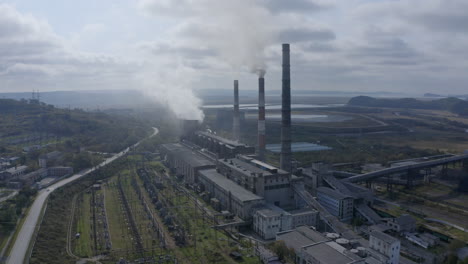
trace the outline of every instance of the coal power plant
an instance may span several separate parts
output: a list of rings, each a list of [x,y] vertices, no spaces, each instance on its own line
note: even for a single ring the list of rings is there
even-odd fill
[[[357,234],[346,226],[356,217],[371,224],[382,224],[383,219],[368,206],[373,202],[374,197],[371,191],[350,181],[340,181],[340,174],[320,163],[314,163],[311,167],[299,168],[293,167],[291,128],[291,89],[290,44],[282,44],[281,136],[280,167],[271,164],[266,159],[265,92],[265,70],[257,70],[258,78],[258,101],[257,146],[253,147],[242,143],[241,130],[239,92],[239,80],[233,80],[233,110],[225,110],[231,112],[232,138],[226,138],[207,128],[195,127],[193,121],[187,120],[183,127],[188,130],[181,134],[186,136],[177,143],[162,144],[159,149],[163,162],[178,179],[182,183],[196,193],[222,216],[226,216],[226,221],[216,222],[214,229],[235,228],[240,232],[254,232],[257,237],[265,241],[276,239],[283,240],[289,246],[294,244],[298,239],[306,243],[307,251],[297,251],[299,260],[311,259],[316,255],[316,251],[326,250],[329,254],[321,260],[313,263],[398,263],[398,259],[388,260],[392,258],[373,250],[368,251],[362,250],[368,243],[361,240]],[[373,231],[369,235],[377,244],[386,241],[388,247],[399,247],[398,241],[379,231]]]

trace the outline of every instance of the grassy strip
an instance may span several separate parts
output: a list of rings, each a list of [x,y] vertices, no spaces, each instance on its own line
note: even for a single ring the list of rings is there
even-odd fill
[[[40,228],[30,261],[30,263],[46,263],[50,264],[57,263],[73,263],[74,259],[67,255],[66,248],[69,218],[73,196],[77,193],[81,192],[93,184],[94,181],[106,178],[122,169],[125,160],[120,159],[92,174],[86,176],[74,182],[56,190],[49,196],[48,206],[44,218],[44,220]]]
[[[91,218],[90,209],[91,211],[90,204],[91,194],[85,192],[81,194],[76,207],[75,215],[77,223],[76,224],[76,233],[80,233],[80,239],[71,238],[75,240],[74,250],[73,252],[78,256],[84,257],[88,257],[92,256],[92,241],[90,223]]]

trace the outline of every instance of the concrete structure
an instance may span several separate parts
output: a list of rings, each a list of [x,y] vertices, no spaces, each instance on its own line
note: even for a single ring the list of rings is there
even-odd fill
[[[382,263],[389,264],[399,264],[400,252],[400,241],[396,238],[382,232],[374,230],[369,233],[369,246],[368,253],[374,258],[378,260]]]
[[[49,167],[47,170],[47,176],[50,177],[61,177],[73,174],[73,168],[71,167]]]
[[[282,208],[294,206],[294,194],[291,188],[291,174],[261,161],[245,155],[237,155],[237,158],[227,159],[220,159],[218,162],[218,168],[220,173],[253,193],[265,198],[266,202],[271,203]]]
[[[296,259],[295,263],[302,264],[333,264],[356,263],[365,263],[362,258],[324,236],[318,232],[304,226],[296,228],[297,229],[277,234],[276,240],[280,240],[284,241],[287,247],[294,249],[296,255]]]
[[[258,89],[259,87],[258,108],[258,137],[257,152],[259,159],[263,161],[265,157],[266,141],[266,133],[265,110],[265,81],[264,77],[265,71],[263,70],[259,70]]]
[[[202,148],[204,148],[213,153],[219,158],[232,158],[239,154],[251,154],[255,153],[255,148],[239,142],[231,140],[221,137],[209,132],[201,131],[197,131],[189,140]]]
[[[240,128],[239,109],[239,85],[238,80],[234,80],[234,100],[233,119],[233,136],[234,140],[238,141],[240,138]]]
[[[390,219],[387,221],[387,225],[394,231],[398,233],[409,232],[415,232],[416,228],[416,222],[414,218],[407,214],[400,216],[396,218]]]
[[[198,179],[200,184],[205,192],[208,192],[209,198],[216,198],[219,202],[221,206],[221,210],[227,210],[244,220],[251,220],[254,208],[264,205],[264,200],[261,196],[256,195],[233,182],[216,171],[216,169],[206,169],[204,170],[200,170]]]
[[[290,75],[290,49],[289,44],[283,44],[282,47],[282,110],[281,141],[280,168],[291,173],[292,169],[291,134],[291,98]]]
[[[279,260],[278,256],[268,249],[261,245],[256,245],[255,249],[255,253],[260,259],[263,264],[282,264],[284,263]]]
[[[337,217],[340,221],[347,222],[351,221],[353,217],[353,198],[349,196],[327,187],[318,187],[317,190],[317,198],[319,203],[324,207],[333,215]]]
[[[318,213],[315,209],[306,208],[290,211],[286,211],[278,207],[271,204],[268,204],[263,207],[258,209],[254,214],[253,219],[253,230],[264,239],[271,239],[275,238],[277,233],[293,229],[300,226],[311,226],[316,227],[318,222]]]
[[[215,168],[215,164],[191,149],[179,143],[160,144],[160,149],[161,155],[164,159],[166,165],[178,176],[183,176],[186,182],[192,184],[197,181],[198,173],[199,170],[211,168]]]
[[[415,164],[408,165],[389,168],[358,175],[347,178],[345,181],[354,182],[352,183],[368,181],[382,177],[390,176],[395,174],[399,174],[403,172],[411,173],[413,171],[418,171],[425,168],[430,168],[457,162],[466,162],[468,159],[468,154],[461,155],[444,158],[422,162]]]
[[[279,231],[280,232],[290,230],[292,229],[292,215],[280,208],[271,204],[267,204],[262,208],[256,210],[253,216],[253,230],[258,234],[264,239],[274,239]]]
[[[21,187],[34,185],[33,184],[37,181],[47,176],[47,169],[45,168],[41,168],[41,169],[25,174],[19,176],[13,181],[19,182],[21,183]]]
[[[40,156],[38,160],[40,168],[46,168],[51,165],[51,163],[59,159],[62,155],[62,153],[58,151],[54,151]]]
[[[1,172],[0,173],[0,180],[8,180],[14,177],[20,176],[20,175],[24,174],[28,167],[29,166],[16,166],[5,170]]]
[[[294,210],[289,212],[292,216],[292,227],[294,228],[305,225],[306,226],[311,226],[315,227],[318,225],[319,217],[319,213],[317,210],[310,208],[304,208],[300,209]]]
[[[182,138],[186,138],[190,136],[192,134],[198,129],[200,124],[199,121],[200,120],[180,120],[181,122],[181,136]]]

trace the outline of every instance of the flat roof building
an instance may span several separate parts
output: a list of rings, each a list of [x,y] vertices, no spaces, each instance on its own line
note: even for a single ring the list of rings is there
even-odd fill
[[[224,159],[218,159],[218,166],[219,172],[239,185],[260,196],[264,197],[267,202],[283,208],[294,205],[294,194],[291,187],[291,174],[274,166],[245,155],[237,155],[236,158]]]
[[[199,154],[193,150],[179,143],[160,144],[160,151],[164,159],[167,166],[175,173],[184,177],[185,181],[188,183],[193,183],[197,182],[198,171],[203,169],[214,168],[216,165],[205,157]]]
[[[333,215],[337,217],[340,221],[347,222],[351,221],[353,217],[353,197],[346,195],[327,187],[317,187],[317,198],[319,203],[324,207]]]
[[[251,219],[254,208],[264,205],[264,200],[261,196],[256,195],[235,183],[229,179],[217,172],[216,169],[199,170],[199,183],[204,187],[204,191],[208,192],[211,198],[216,198],[220,203],[222,208],[229,211],[244,220]]]
[[[205,148],[214,153],[220,158],[232,158],[239,154],[255,154],[255,148],[247,145],[240,142],[228,139],[209,132],[203,131],[198,131],[189,139],[194,143],[200,147]]]
[[[382,232],[374,230],[369,233],[369,247],[368,251],[371,256],[385,264],[398,264],[400,255],[400,241],[396,238]]]
[[[357,263],[364,263],[364,260],[357,255],[352,253],[345,248],[334,242],[320,233],[308,227],[302,226],[294,230],[278,233],[276,239],[278,241],[283,240],[288,248],[293,248],[296,254],[296,263],[319,264],[334,264]]]

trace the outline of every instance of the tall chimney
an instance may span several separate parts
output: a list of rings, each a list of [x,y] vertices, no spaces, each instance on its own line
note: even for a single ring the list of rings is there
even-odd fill
[[[258,156],[260,160],[264,160],[265,158],[265,143],[266,145],[265,138],[265,90],[264,92],[265,86],[264,71],[260,71],[259,80],[259,92],[258,113]]]
[[[234,80],[234,103],[233,122],[233,135],[234,139],[238,141],[240,138],[240,129],[239,110],[239,95],[238,80]]]
[[[291,172],[292,168],[291,139],[291,99],[290,76],[290,48],[289,44],[283,44],[282,47],[282,114],[281,137],[281,146],[280,165],[281,169],[286,171]]]

